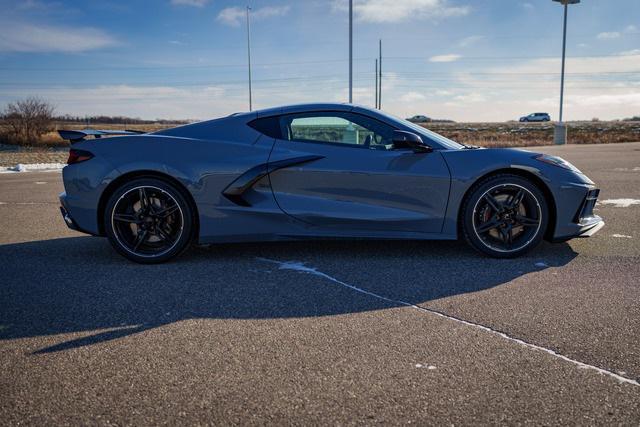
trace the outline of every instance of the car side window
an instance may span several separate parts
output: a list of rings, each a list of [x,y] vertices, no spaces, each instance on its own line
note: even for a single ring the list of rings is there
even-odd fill
[[[287,115],[282,117],[282,129],[285,139],[292,141],[338,144],[343,144],[361,148],[388,150],[393,148],[392,140],[393,128],[386,124],[366,116],[352,113],[334,112],[336,113],[316,113]]]

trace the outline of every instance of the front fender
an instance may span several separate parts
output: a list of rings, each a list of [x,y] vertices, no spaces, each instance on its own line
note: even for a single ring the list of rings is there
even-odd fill
[[[512,170],[523,171],[538,178],[546,187],[556,209],[557,222],[552,235],[557,235],[562,232],[562,224],[566,224],[575,213],[588,188],[593,187],[593,183],[585,176],[568,170],[546,164],[534,159],[537,153],[518,149],[476,149],[474,150],[451,150],[443,151],[443,156],[449,167],[452,175],[450,198],[444,224],[443,233],[450,234],[457,234],[459,211],[465,196],[471,187],[482,178],[493,173]]]

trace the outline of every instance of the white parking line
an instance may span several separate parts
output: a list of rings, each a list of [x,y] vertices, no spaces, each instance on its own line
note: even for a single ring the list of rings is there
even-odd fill
[[[434,310],[418,306],[407,302],[386,297],[346,283],[335,278],[312,267],[308,267],[304,263],[296,261],[280,261],[258,257],[258,260],[275,264],[282,270],[292,270],[321,277],[357,292],[377,298],[381,300],[395,304],[409,307],[472,327],[479,329],[531,349],[541,351],[560,359],[571,363],[581,368],[595,371],[599,373],[613,378],[622,383],[630,384],[636,386],[640,386],[640,383],[635,380],[625,377],[608,370],[581,362],[563,355],[551,349],[527,342],[521,339],[512,337],[503,332],[491,328],[486,326],[468,321]]]
[[[626,198],[623,198],[619,199],[613,199],[603,200],[596,202],[599,204],[603,204],[612,205],[615,207],[625,208],[634,205],[640,205],[640,200],[636,199]]]

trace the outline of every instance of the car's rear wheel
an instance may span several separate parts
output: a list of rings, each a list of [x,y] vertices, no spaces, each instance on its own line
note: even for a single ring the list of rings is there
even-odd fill
[[[129,182],[116,189],[109,199],[104,214],[105,232],[110,242],[118,253],[133,261],[141,263],[158,263],[166,261],[182,253],[191,243],[194,224],[193,210],[181,191],[165,181],[153,178],[140,178]]]
[[[508,174],[499,174],[484,180],[475,185],[464,202],[462,208],[462,230],[465,238],[470,245],[479,251],[490,256],[500,258],[510,258],[519,256],[534,248],[542,241],[547,227],[549,214],[548,206],[543,193],[534,183],[520,176]]]

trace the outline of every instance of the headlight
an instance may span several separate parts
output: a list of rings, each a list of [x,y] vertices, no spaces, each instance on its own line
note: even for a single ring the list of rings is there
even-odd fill
[[[537,160],[546,163],[582,174],[580,170],[573,165],[567,161],[559,157],[545,154],[541,154],[534,157]]]

